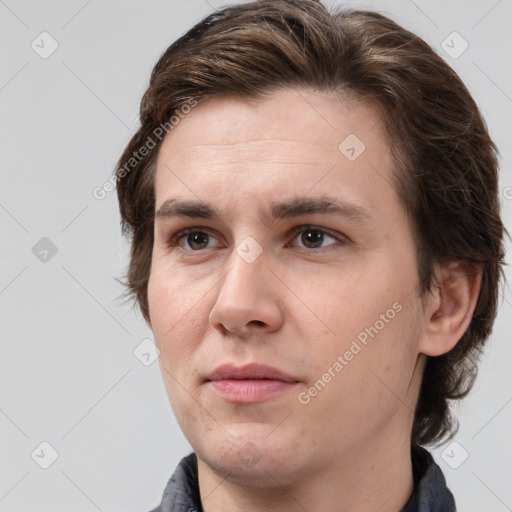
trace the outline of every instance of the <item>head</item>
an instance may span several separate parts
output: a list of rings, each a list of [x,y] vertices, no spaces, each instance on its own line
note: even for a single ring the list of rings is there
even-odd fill
[[[178,420],[193,447],[214,465],[233,450],[239,454],[249,439],[261,439],[258,454],[285,453],[306,439],[297,465],[315,452],[315,439],[338,432],[341,417],[346,424],[345,443],[358,443],[386,428],[410,423],[410,430],[401,433],[410,442],[426,444],[441,440],[455,430],[448,403],[466,396],[476,376],[476,363],[495,319],[503,253],[503,227],[499,215],[496,149],[474,101],[458,76],[424,41],[378,13],[344,10],[331,13],[315,0],[259,1],[214,12],[169,47],[156,64],[141,104],[140,127],[120,158],[117,174],[123,228],[133,244],[126,283],[155,334],[164,380]],[[263,360],[287,370],[298,381],[293,405],[278,398],[250,406],[225,402],[210,392],[204,380],[218,364],[234,359],[241,361]],[[208,435],[223,448],[214,456],[201,444]],[[276,426],[289,410],[294,419],[270,437],[269,425]]]

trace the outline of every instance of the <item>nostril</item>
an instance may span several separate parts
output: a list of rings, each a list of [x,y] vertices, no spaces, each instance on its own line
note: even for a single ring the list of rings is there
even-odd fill
[[[254,320],[249,323],[252,324],[260,326],[265,326],[265,322],[257,320]]]

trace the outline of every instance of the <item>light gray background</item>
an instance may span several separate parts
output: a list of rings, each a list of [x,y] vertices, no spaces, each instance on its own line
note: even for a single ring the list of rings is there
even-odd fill
[[[145,511],[158,504],[165,484],[182,456],[191,451],[173,418],[156,361],[146,368],[132,352],[151,333],[138,313],[118,299],[123,289],[114,279],[121,276],[127,262],[127,243],[121,239],[115,192],[100,201],[94,198],[91,191],[109,178],[121,151],[136,127],[139,102],[157,58],[172,41],[223,2],[212,0],[163,1],[79,0],[0,0],[0,173],[0,311],[2,326],[0,369],[0,511]],[[511,135],[512,89],[510,20],[512,16],[512,0],[389,0],[345,2],[346,6],[373,7],[389,15],[431,43],[460,74],[484,112],[492,134],[502,153],[501,186],[505,221],[509,226],[512,213]],[[434,450],[462,512],[497,512],[512,510],[512,449],[511,308],[512,299],[506,291],[475,389],[458,412],[462,424],[454,445]],[[445,53],[440,44],[455,30],[469,43],[469,48],[456,60]],[[31,250],[42,237],[48,237],[59,251],[43,263]],[[45,60],[30,47],[33,40],[48,51],[51,40],[38,37],[44,30],[50,33],[60,46]],[[47,470],[38,466],[52,455],[42,442],[48,442],[60,455]],[[456,469],[451,468],[462,461],[466,451],[470,456]]]

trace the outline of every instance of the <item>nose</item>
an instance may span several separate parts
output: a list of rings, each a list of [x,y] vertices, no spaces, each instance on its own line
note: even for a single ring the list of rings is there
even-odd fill
[[[256,260],[248,263],[234,251],[229,262],[229,269],[222,283],[215,303],[210,314],[210,324],[223,335],[235,334],[241,337],[247,337],[251,335],[275,332],[280,329],[283,323],[282,303],[279,297],[280,290],[278,281],[273,273],[269,270],[264,253],[259,256]]]

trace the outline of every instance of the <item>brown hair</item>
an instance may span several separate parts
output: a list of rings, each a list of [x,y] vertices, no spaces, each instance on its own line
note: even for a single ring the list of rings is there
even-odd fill
[[[257,99],[279,87],[301,87],[370,99],[379,106],[396,163],[396,188],[413,223],[421,290],[423,296],[434,287],[434,264],[454,260],[482,270],[482,281],[478,301],[469,327],[452,351],[441,356],[427,358],[412,434],[413,442],[423,444],[438,441],[455,430],[456,422],[449,410],[449,400],[460,399],[468,393],[476,375],[476,362],[495,318],[504,255],[502,241],[504,230],[499,213],[497,166],[497,152],[475,103],[459,77],[423,40],[378,13],[352,10],[329,11],[316,0],[273,0],[227,7],[206,17],[167,49],[153,69],[149,86],[142,99],[140,113],[141,126],[121,156],[117,172],[117,187],[124,233],[132,237],[131,256],[127,277],[128,292],[134,295],[145,318],[149,322],[147,288],[151,264],[155,202],[154,193],[154,174],[162,127],[171,128],[168,121],[188,103],[230,94],[249,99]],[[144,158],[133,157],[151,139],[156,147]]]

